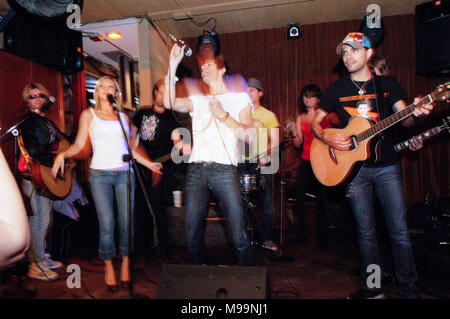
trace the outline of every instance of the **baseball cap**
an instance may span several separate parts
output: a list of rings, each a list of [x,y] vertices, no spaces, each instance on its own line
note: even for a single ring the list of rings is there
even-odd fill
[[[350,32],[344,39],[337,47],[336,52],[337,50],[337,54],[341,54],[342,50],[342,46],[346,44],[351,46],[351,47],[355,49],[359,49],[364,47],[368,49],[372,47],[369,39],[367,36],[360,32]]]
[[[262,83],[257,79],[252,77],[250,78],[249,78],[247,83],[248,87],[252,87],[255,88],[264,93],[264,89]]]

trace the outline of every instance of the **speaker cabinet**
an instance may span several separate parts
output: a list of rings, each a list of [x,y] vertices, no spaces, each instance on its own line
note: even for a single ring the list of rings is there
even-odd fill
[[[42,19],[36,18],[30,15],[18,13],[8,24],[4,31],[4,49],[8,52],[13,54],[42,64],[64,72],[77,71],[83,69],[82,40],[81,32],[72,30],[67,27],[65,18],[61,17],[56,19]]]
[[[424,3],[416,6],[416,65],[417,73],[426,76],[448,76],[450,73],[450,1],[446,0],[442,1],[433,1]]]
[[[267,274],[264,267],[219,266],[176,265],[166,264],[162,266],[157,295],[157,299],[266,299],[268,294]]]

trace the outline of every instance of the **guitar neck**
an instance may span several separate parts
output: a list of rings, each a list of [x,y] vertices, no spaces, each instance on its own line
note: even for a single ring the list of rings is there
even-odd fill
[[[415,138],[421,141],[424,141],[444,131],[445,129],[445,125],[441,125],[433,128],[415,136]],[[413,141],[414,137],[399,143],[394,146],[394,149],[398,152],[399,152],[409,147],[409,146]]]
[[[372,126],[368,129],[362,132],[356,136],[359,142],[369,139],[378,134],[389,128],[399,122],[411,115],[414,112],[415,108],[429,103],[433,101],[430,95],[426,95],[428,96],[423,97],[417,105],[411,104],[402,110],[392,115]]]
[[[171,153],[165,155],[161,157],[160,157],[153,161],[159,163],[163,163],[171,159]]]
[[[283,141],[284,142],[279,143],[279,145],[275,147],[273,147],[264,152],[258,154],[251,157],[250,157],[249,161],[251,162],[256,161],[261,157],[269,153],[269,151],[271,152],[277,149],[284,147],[285,144],[295,139],[295,136],[292,136]]]

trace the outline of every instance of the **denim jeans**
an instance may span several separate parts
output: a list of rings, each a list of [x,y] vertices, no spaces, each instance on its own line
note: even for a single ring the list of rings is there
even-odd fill
[[[188,251],[193,264],[205,264],[204,249],[205,219],[208,213],[210,191],[212,191],[219,204],[222,212],[227,221],[227,224],[232,238],[233,244],[237,252],[238,265],[249,266],[255,265],[255,255],[251,244],[250,239],[245,230],[245,223],[243,203],[240,192],[237,171],[235,166],[228,165],[211,162],[198,162],[188,164],[186,180],[186,192],[185,196],[186,210],[186,226]]]
[[[103,260],[110,260],[116,256],[115,240],[114,232],[115,228],[114,209],[114,194],[116,198],[117,208],[117,215],[119,230],[119,255],[124,256],[129,256],[128,245],[128,210],[127,206],[128,202],[127,193],[127,177],[128,171],[114,171],[90,169],[89,179],[93,198],[95,203],[99,224],[99,257]],[[132,170],[130,179],[131,187],[130,200],[131,237],[133,239],[133,224],[135,189],[135,175]]]
[[[399,286],[400,297],[415,297],[418,293],[417,283],[418,277],[409,237],[406,219],[406,209],[401,178],[400,168],[398,164],[382,167],[363,167],[357,176],[348,187],[347,192],[354,214],[359,234],[358,242],[360,247],[361,263],[361,275],[364,284],[370,274],[366,272],[368,265],[375,264],[381,267],[379,253],[377,244],[375,218],[373,208],[372,197],[374,191],[380,202],[383,210],[386,225],[390,236],[396,279]]]
[[[41,262],[45,257],[46,237],[49,227],[53,205],[53,200],[40,195],[34,185],[30,180],[23,179],[22,184],[22,189],[24,193],[30,200],[30,205],[32,209],[33,215],[29,216],[30,238],[30,246],[34,262]]]

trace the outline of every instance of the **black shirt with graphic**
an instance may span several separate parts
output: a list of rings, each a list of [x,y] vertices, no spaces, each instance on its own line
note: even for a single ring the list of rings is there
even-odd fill
[[[144,147],[152,160],[158,159],[158,158],[170,153],[173,147],[172,134],[173,130],[181,126],[176,120],[171,110],[167,110],[163,113],[154,112],[153,108],[148,108],[137,111],[133,118],[133,123],[138,130],[140,138],[140,142]]]
[[[380,103],[382,99],[377,99],[377,94],[373,79],[368,81],[364,87],[365,92],[362,96],[358,92],[365,82],[355,81],[356,86],[349,77],[341,78],[330,85],[323,93],[318,106],[328,113],[336,111],[341,122],[341,127],[346,127],[351,119],[357,116],[361,116],[375,122],[382,120],[394,113],[393,105],[400,100],[407,101],[407,94],[395,77],[385,76],[378,76],[380,87],[384,94],[383,103]],[[382,166],[392,164],[398,161],[397,155],[393,147],[393,131],[391,127],[377,136],[381,138],[379,146],[379,157],[375,163],[375,156],[373,156],[367,161],[367,165],[372,166]],[[376,142],[373,138],[371,143]]]

